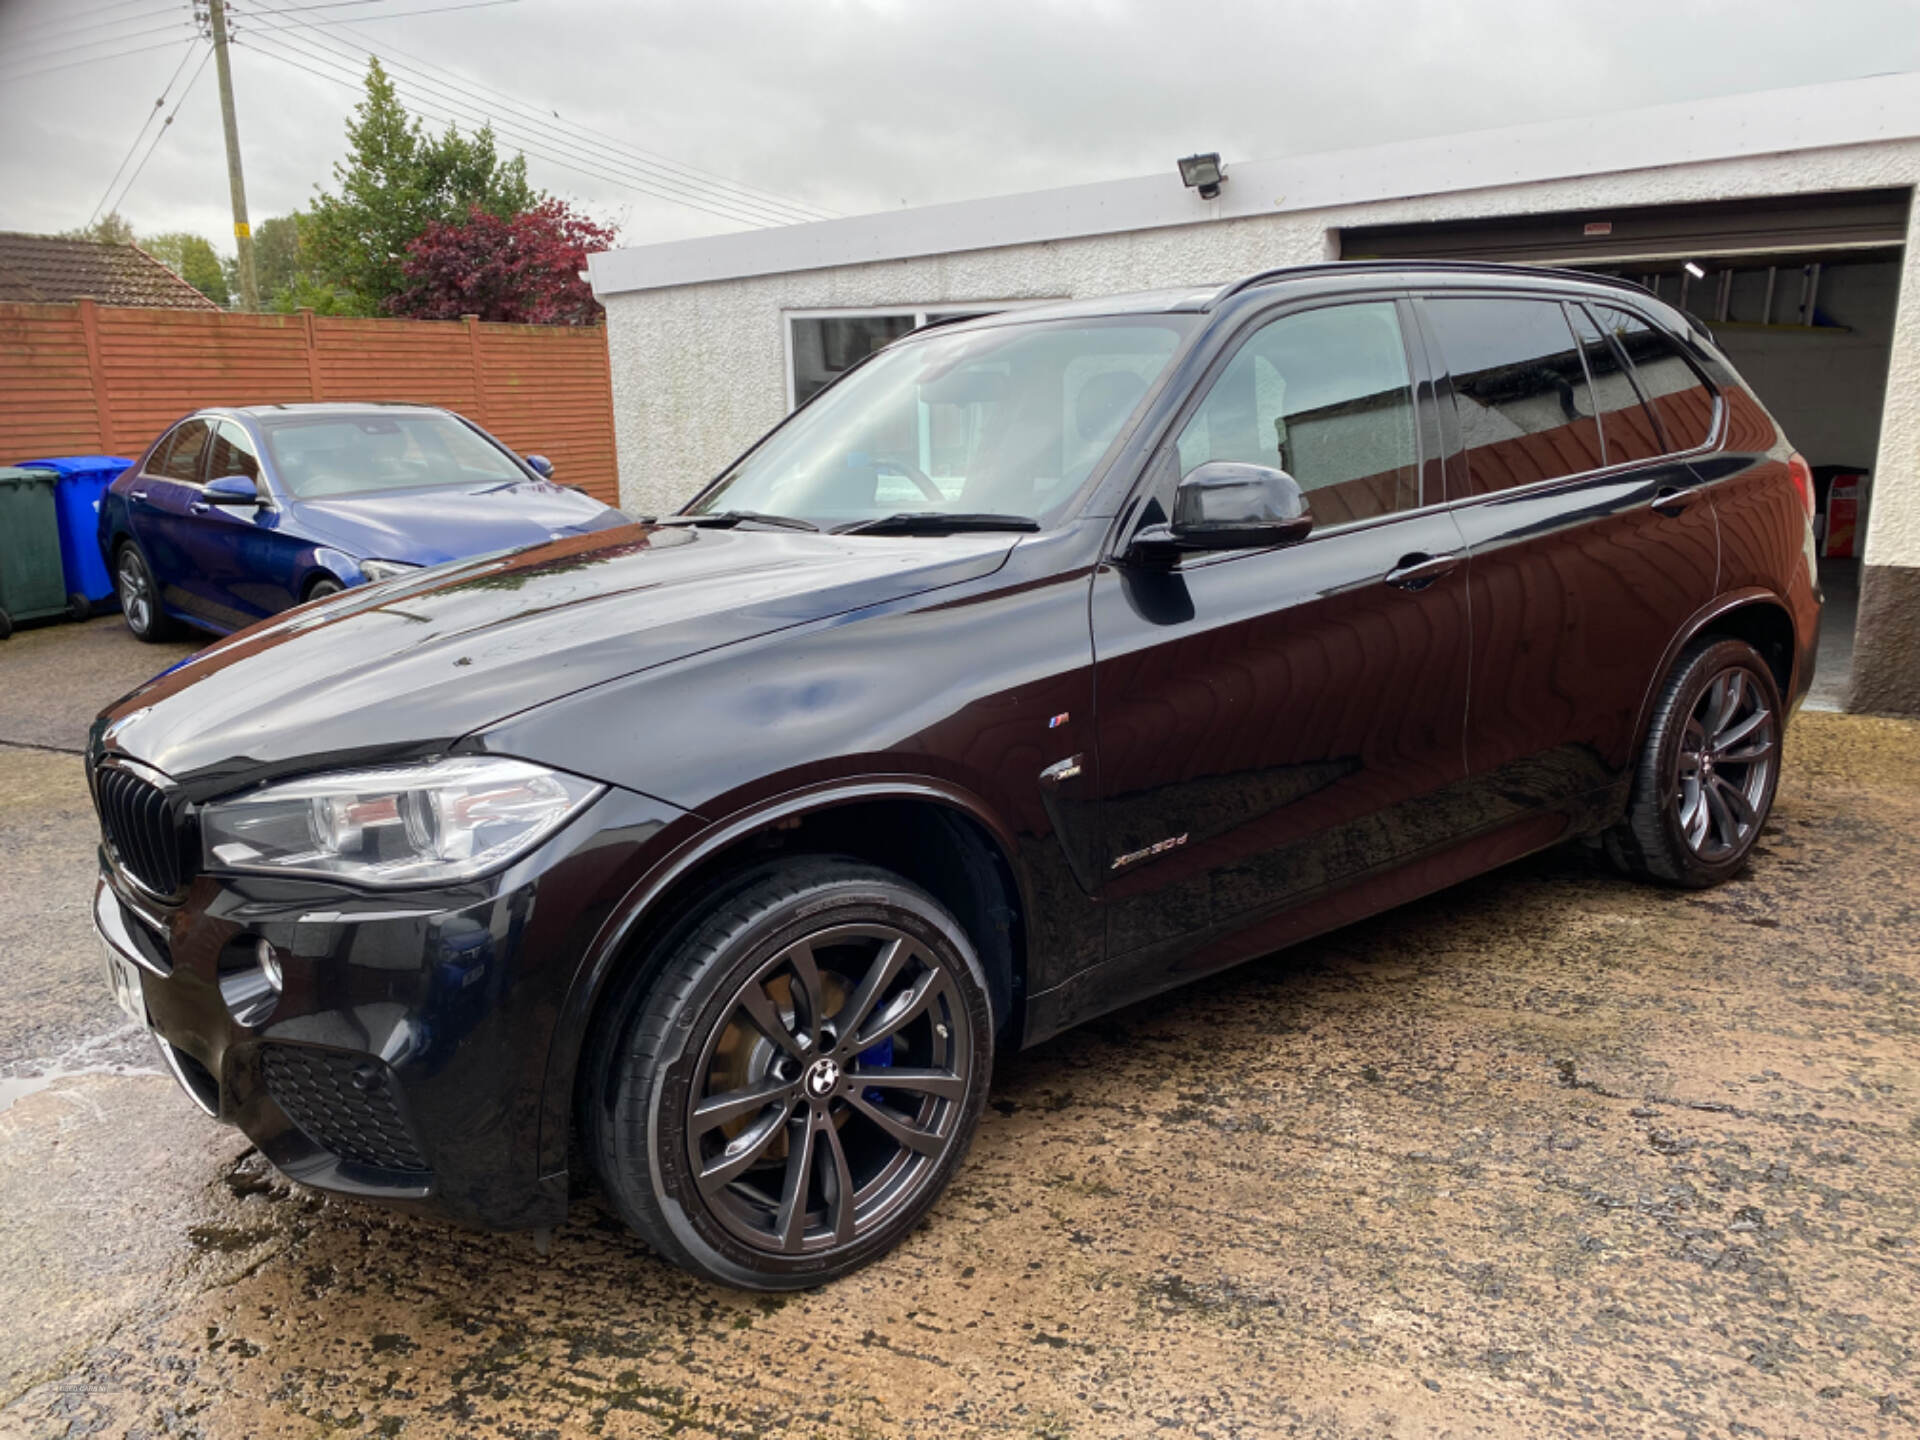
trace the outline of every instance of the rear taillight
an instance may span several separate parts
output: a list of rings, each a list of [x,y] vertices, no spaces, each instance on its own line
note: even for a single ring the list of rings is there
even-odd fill
[[[1815,509],[1813,478],[1809,464],[1799,452],[1793,452],[1787,460],[1789,473],[1793,483],[1801,498],[1806,515],[1811,520]]]

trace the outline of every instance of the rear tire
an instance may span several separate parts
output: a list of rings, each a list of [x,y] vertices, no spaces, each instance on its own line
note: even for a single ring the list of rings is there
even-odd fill
[[[345,587],[337,580],[329,576],[314,580],[307,588],[304,597],[306,603],[330,597],[342,593]]]
[[[88,597],[78,592],[69,595],[67,605],[69,617],[77,623],[83,623],[93,616],[93,605]]]
[[[115,552],[114,581],[119,602],[130,631],[142,642],[155,643],[171,638],[177,628],[161,607],[158,587],[146,558],[134,540],[122,540]]]
[[[1691,645],[1676,662],[1657,700],[1634,780],[1627,817],[1602,838],[1609,857],[1625,873],[1687,888],[1704,888],[1722,883],[1740,870],[1764,828],[1777,789],[1785,713],[1771,668],[1753,647],[1735,638],[1707,636]]]
[[[752,872],[712,896],[663,939],[659,966],[637,967],[606,1007],[585,1055],[583,1128],[602,1183],[621,1215],[660,1255],[701,1276],[748,1290],[791,1290],[819,1285],[877,1259],[906,1238],[962,1161],[984,1107],[993,1059],[993,1026],[983,968],[959,923],[931,896],[889,873],[846,859],[801,859]]]

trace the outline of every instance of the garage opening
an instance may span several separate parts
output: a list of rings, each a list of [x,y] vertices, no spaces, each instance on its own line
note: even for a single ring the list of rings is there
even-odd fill
[[[1849,693],[1860,562],[1872,496],[1911,192],[1901,188],[1710,203],[1347,229],[1340,238],[1344,258],[1473,259],[1570,266],[1634,280],[1701,319],[1815,470],[1821,581],[1826,598],[1812,707],[1843,708]]]

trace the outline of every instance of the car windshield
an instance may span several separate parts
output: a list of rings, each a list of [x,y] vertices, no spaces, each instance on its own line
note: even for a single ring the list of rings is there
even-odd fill
[[[423,487],[490,485],[524,481],[530,478],[504,452],[457,419],[443,415],[372,413],[276,418],[262,423],[275,474],[295,498],[308,499]]]
[[[1062,509],[1087,479],[1196,323],[1196,317],[1171,314],[1104,319],[1017,323],[906,340],[878,355],[820,396],[739,463],[685,512],[688,516],[766,516],[802,520],[824,529],[843,529],[908,514],[959,529],[987,518],[1045,523]]]

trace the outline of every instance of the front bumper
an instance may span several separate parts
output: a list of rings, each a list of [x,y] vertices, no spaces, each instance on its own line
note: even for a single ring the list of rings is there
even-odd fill
[[[158,906],[103,853],[93,917],[105,945],[136,967],[145,1016],[177,1081],[202,1110],[240,1128],[278,1170],[307,1185],[495,1228],[545,1227],[566,1216],[568,1096],[547,1094],[547,1065],[563,1003],[598,930],[647,859],[653,839],[681,813],[629,792],[611,791],[526,858],[495,877],[434,890],[376,893],[302,880],[197,876],[177,906]],[[263,977],[263,943],[285,978],[277,994]]]

